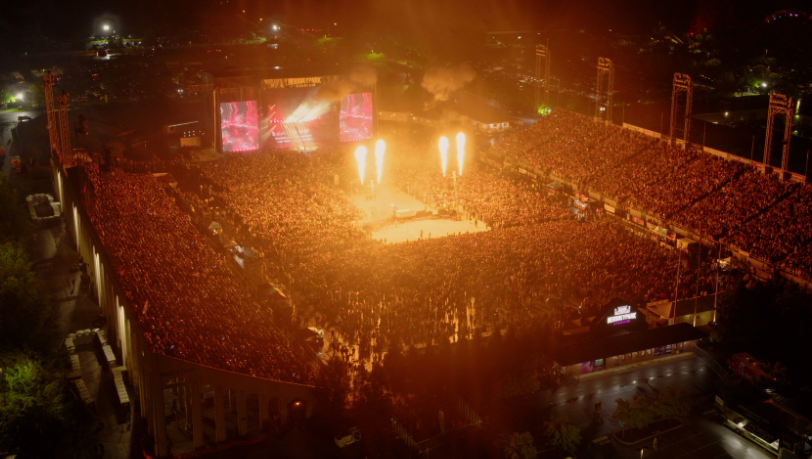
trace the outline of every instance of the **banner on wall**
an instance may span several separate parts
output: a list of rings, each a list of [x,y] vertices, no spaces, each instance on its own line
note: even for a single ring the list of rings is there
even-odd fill
[[[611,206],[607,204],[604,204],[604,208],[606,211],[611,213],[614,214],[616,210],[615,207]]]

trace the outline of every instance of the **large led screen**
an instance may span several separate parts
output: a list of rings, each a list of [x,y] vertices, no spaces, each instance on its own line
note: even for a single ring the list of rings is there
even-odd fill
[[[350,94],[342,98],[339,117],[340,141],[342,142],[372,139],[373,131],[373,116],[372,93],[361,93],[357,94]]]
[[[253,151],[259,149],[258,134],[258,124],[257,101],[241,101],[237,102],[220,103],[221,129],[221,143],[223,152],[234,152]]]
[[[338,104],[318,97],[318,88],[308,88],[306,89],[292,89],[269,91],[266,96],[267,110],[262,119],[260,133],[262,145],[267,148],[278,149],[300,149],[309,150],[322,145],[335,143],[337,139],[338,123]]]

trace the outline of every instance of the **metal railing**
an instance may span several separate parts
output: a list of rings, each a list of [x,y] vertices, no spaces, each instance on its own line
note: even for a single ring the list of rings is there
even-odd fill
[[[697,346],[692,346],[691,351],[701,360],[713,371],[720,377],[726,376],[728,373],[727,369],[726,369],[720,364],[706,351],[702,349]]]

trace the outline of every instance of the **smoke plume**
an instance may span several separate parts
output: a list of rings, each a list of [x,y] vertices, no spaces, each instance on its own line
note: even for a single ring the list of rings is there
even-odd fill
[[[356,86],[355,84],[349,81],[343,80],[324,84],[319,87],[316,97],[318,99],[330,102],[339,102],[347,95],[351,93],[355,90]]]
[[[357,85],[366,86],[371,86],[376,84],[377,80],[377,70],[373,65],[364,63],[355,65],[352,67],[349,73],[349,80]]]
[[[432,94],[436,102],[448,100],[451,94],[475,78],[476,74],[473,68],[466,64],[448,67],[434,67],[427,70],[423,78],[422,87]]]
[[[374,66],[367,64],[357,64],[350,69],[347,80],[342,80],[330,83],[323,84],[319,89],[316,95],[316,98],[330,102],[339,102],[347,95],[363,87],[374,85],[377,81],[377,71]]]

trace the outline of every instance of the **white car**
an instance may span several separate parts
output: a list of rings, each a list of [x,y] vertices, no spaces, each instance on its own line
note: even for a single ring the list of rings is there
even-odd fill
[[[339,448],[342,448],[356,442],[361,440],[361,433],[359,427],[353,427],[348,430],[347,434],[343,435],[338,435],[334,437],[334,441]]]

